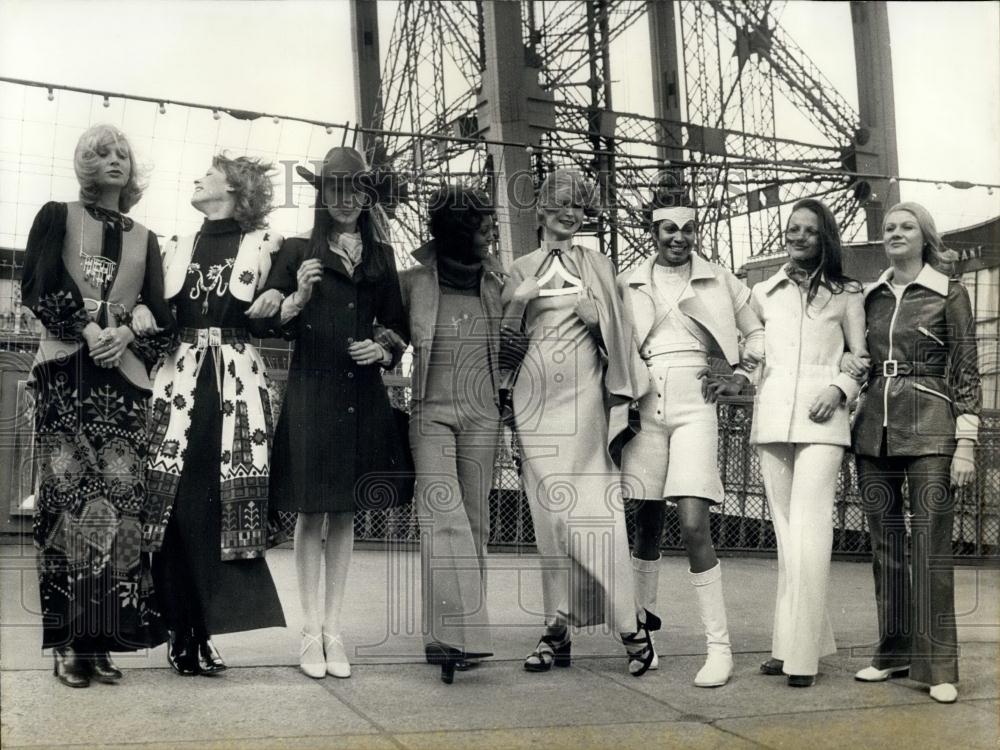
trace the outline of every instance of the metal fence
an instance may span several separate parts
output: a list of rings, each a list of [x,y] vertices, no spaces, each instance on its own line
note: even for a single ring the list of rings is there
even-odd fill
[[[725,398],[719,406],[719,468],[725,492],[725,500],[711,511],[711,534],[717,550],[721,552],[776,553],[776,541],[767,503],[756,450],[748,443],[753,409],[753,397]],[[974,485],[957,491],[953,540],[954,555],[959,558],[1000,561],[1000,411],[984,415],[977,455],[977,476]],[[531,547],[535,542],[532,521],[512,452],[509,432],[504,429],[494,469],[490,506],[490,546],[494,548]],[[839,474],[833,516],[834,532],[833,553],[839,557],[866,556],[871,552],[868,530],[857,486],[857,474],[853,455],[847,452]],[[414,507],[409,505],[387,511],[369,511],[357,514],[355,525],[356,539],[366,541],[419,542],[419,528]],[[679,521],[672,505],[668,504],[661,546],[666,552],[683,550]],[[390,379],[390,397],[395,406],[408,407],[407,379],[398,377]],[[626,518],[630,541],[634,526],[633,511],[626,506]]]

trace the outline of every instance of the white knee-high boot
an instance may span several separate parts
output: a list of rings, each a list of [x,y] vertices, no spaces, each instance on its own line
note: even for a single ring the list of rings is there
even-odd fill
[[[705,629],[707,642],[707,660],[695,678],[694,684],[699,687],[718,687],[726,684],[731,676],[734,668],[726,616],[721,573],[721,564],[717,563],[713,568],[703,572],[690,574],[691,582],[695,587],[701,618]]]
[[[643,609],[658,615],[657,607],[657,600],[660,560],[646,560],[631,556],[634,575],[635,602],[638,615],[643,617]],[[653,670],[658,669],[658,658],[654,648],[654,654],[649,669]],[[650,641],[652,646],[653,636],[650,632]]]

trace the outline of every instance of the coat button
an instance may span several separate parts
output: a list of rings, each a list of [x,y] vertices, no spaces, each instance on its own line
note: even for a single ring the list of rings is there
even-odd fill
[[[350,414],[352,414],[355,412],[355,408],[352,406],[351,406],[347,408],[347,412]]]
[[[351,371],[350,370],[347,374],[347,378],[349,379],[353,379],[354,377],[354,373]]]
[[[311,331],[312,329],[312,325],[308,323],[306,325],[305,323],[305,328],[307,331]]]
[[[346,305],[349,310],[353,310],[355,308],[355,304],[354,302],[350,302]]]

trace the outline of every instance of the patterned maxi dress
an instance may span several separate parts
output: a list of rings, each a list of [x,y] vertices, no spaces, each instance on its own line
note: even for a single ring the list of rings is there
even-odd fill
[[[277,531],[277,523],[268,526],[269,453],[273,432],[265,366],[255,347],[249,343],[251,321],[246,316],[255,292],[269,272],[271,254],[280,245],[280,237],[265,230],[243,233],[235,219],[205,220],[197,236],[170,240],[165,254],[166,294],[175,311],[181,343],[158,371],[154,385],[149,472],[150,505],[157,510],[149,529],[155,582],[169,627],[180,633],[192,628],[198,637],[285,625],[282,609],[264,554],[269,531]]]
[[[173,324],[163,296],[160,256],[155,235],[120,214],[78,204],[47,203],[39,212],[29,233],[22,284],[23,299],[46,328],[31,376],[35,402],[35,438],[39,472],[34,523],[43,623],[43,648],[73,645],[81,649],[128,651],[158,644],[165,639],[140,543],[146,507],[147,402],[150,386],[145,371],[172,346],[170,334],[134,341],[120,368],[101,368],[92,361],[81,333],[91,319],[102,326],[127,324],[139,292],[162,328]],[[82,262],[89,256],[112,273],[105,283],[83,284]]]

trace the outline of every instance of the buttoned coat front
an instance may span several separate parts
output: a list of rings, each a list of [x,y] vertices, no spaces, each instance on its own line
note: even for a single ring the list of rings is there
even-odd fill
[[[271,472],[271,503],[279,510],[302,512],[341,512],[390,506],[410,498],[399,496],[406,483],[400,476],[408,463],[400,433],[377,365],[359,366],[347,352],[351,342],[374,338],[375,321],[400,335],[400,342],[408,336],[392,248],[381,244],[374,249],[384,256],[386,271],[376,279],[367,278],[360,267],[350,275],[338,255],[327,251],[321,256],[323,274],[304,309],[281,328],[276,317],[264,335],[283,336],[296,342],[288,373],[287,388],[275,434]],[[265,289],[277,289],[286,295],[295,292],[297,269],[310,254],[307,237],[286,239],[272,266]],[[393,352],[394,364],[402,354],[402,345]]]
[[[860,285],[849,284],[837,294],[821,286],[812,302],[807,304],[807,291],[799,287],[782,268],[768,279],[755,285],[751,297],[751,305],[764,324],[764,347],[765,359],[756,399],[750,440],[752,444],[771,443],[810,443],[850,445],[850,432],[847,404],[857,397],[860,387],[854,379],[840,371],[840,360],[845,351],[845,342],[854,338],[858,349],[863,346],[864,324],[863,296]],[[810,406],[818,395],[831,384],[838,387],[847,398],[826,422],[814,422],[809,416]]]

